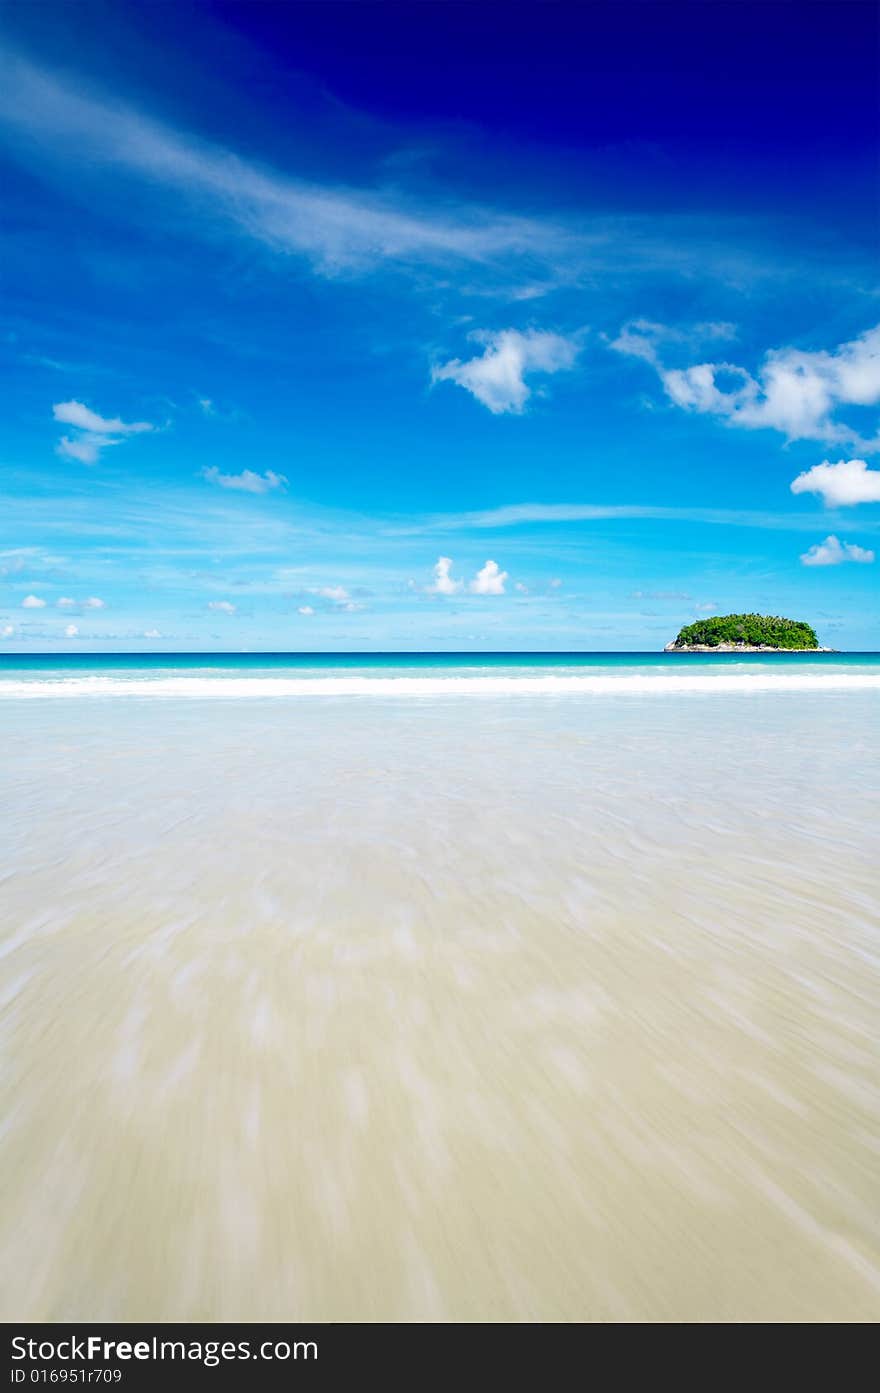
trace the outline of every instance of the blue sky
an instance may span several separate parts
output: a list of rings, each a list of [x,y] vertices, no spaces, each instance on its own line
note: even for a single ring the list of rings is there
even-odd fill
[[[223,4],[131,6],[116,4],[7,4],[0,13],[0,148],[4,195],[1,351],[6,394],[0,490],[0,650],[656,649],[699,614],[757,609],[807,619],[836,648],[880,649],[875,551],[880,550],[880,332],[875,9],[869,4],[372,5]]]

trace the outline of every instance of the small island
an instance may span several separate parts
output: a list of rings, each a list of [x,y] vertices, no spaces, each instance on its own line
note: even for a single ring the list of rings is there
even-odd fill
[[[835,650],[820,647],[815,631],[809,624],[777,616],[765,616],[757,614],[732,614],[705,618],[683,627],[674,641],[666,644],[663,652],[830,652]]]

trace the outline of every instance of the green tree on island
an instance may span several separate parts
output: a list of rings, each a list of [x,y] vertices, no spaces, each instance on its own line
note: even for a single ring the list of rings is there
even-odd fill
[[[733,614],[702,619],[683,627],[674,642],[674,647],[715,646],[730,644],[758,647],[763,645],[781,649],[805,649],[818,648],[818,638],[813,628],[808,623],[775,616],[764,616],[757,614]]]

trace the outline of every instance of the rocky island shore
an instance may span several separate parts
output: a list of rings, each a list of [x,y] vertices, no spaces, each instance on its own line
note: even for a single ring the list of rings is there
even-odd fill
[[[829,653],[837,651],[829,647],[820,646],[802,647],[783,647],[771,644],[753,645],[737,643],[701,644],[683,644],[675,640],[664,646],[663,652],[717,653],[722,652],[751,653],[782,652],[803,653],[807,652]]]

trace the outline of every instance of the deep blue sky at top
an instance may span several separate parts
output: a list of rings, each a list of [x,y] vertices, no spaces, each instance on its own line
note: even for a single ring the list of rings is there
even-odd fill
[[[878,7],[865,3],[368,4],[94,4],[0,5],[0,169],[4,187],[1,365],[9,393],[1,461],[0,632],[8,648],[656,647],[696,613],[764,608],[810,618],[837,647],[880,647],[876,598],[878,337]],[[856,459],[847,472],[796,477]]]

